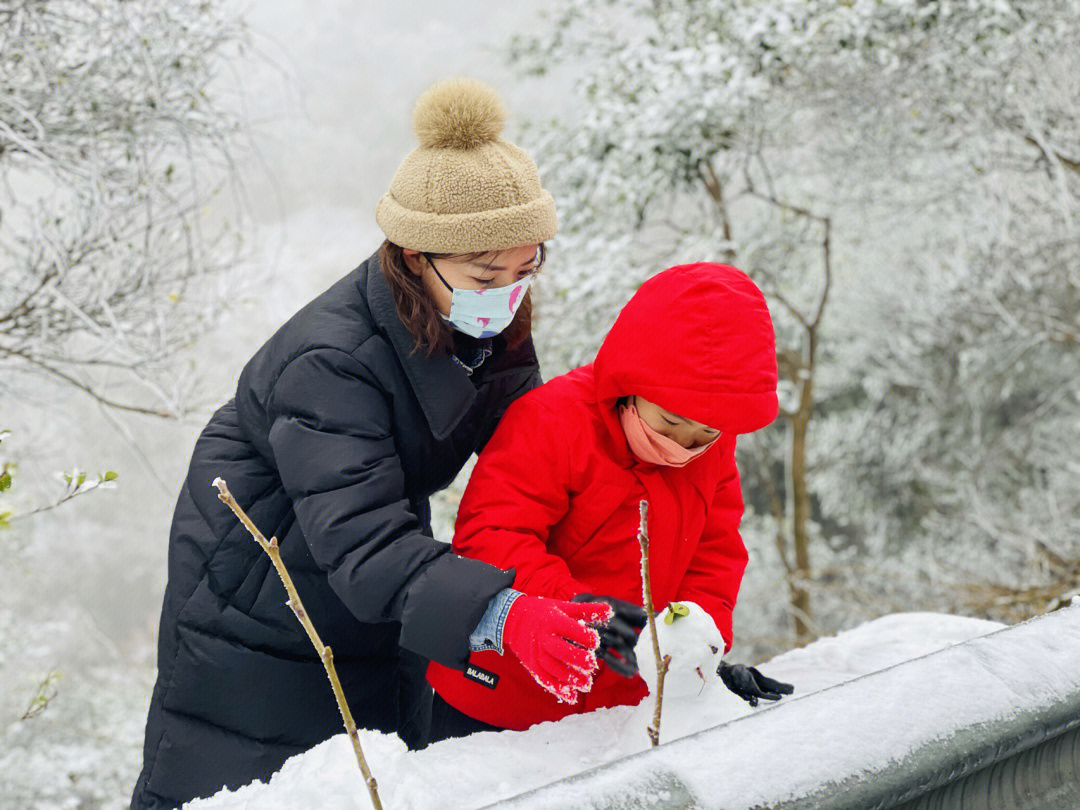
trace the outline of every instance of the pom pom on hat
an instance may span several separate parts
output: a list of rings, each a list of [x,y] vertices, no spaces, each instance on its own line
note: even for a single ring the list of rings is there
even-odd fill
[[[405,157],[376,208],[376,220],[390,242],[405,248],[440,253],[461,253],[495,251],[544,242],[554,236],[558,225],[553,197],[542,187],[536,165],[526,152],[499,136],[506,122],[506,111],[498,95],[490,86],[476,80],[457,78],[438,82],[421,95],[413,111],[413,126],[420,144]]]
[[[413,128],[421,147],[432,148],[472,149],[495,140],[503,130],[506,119],[506,111],[496,91],[486,84],[475,80],[460,78],[438,82],[420,96],[413,111]]]

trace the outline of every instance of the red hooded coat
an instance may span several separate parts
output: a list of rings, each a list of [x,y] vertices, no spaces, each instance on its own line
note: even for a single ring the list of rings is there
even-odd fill
[[[743,507],[735,455],[736,435],[765,427],[777,414],[775,346],[772,323],[762,293],[742,271],[724,265],[701,263],[670,268],[647,281],[623,309],[593,362],[557,378],[521,397],[510,406],[478,461],[460,505],[453,544],[458,554],[516,570],[515,588],[531,595],[568,599],[584,591],[643,604],[638,540],[639,501],[649,501],[650,571],[655,609],[677,600],[694,601],[712,616],[730,648],[732,636],[731,616],[748,556],[738,533]],[[494,689],[466,678],[462,672],[431,663],[427,679],[448,704],[483,722],[513,730],[602,707],[638,703],[649,691],[640,677],[624,678],[601,664],[591,689],[575,706],[560,702],[539,687],[512,653],[472,652],[469,663],[499,676]],[[630,451],[618,417],[617,399],[637,394],[673,413],[720,430],[722,435],[703,453],[682,468],[643,463]]]

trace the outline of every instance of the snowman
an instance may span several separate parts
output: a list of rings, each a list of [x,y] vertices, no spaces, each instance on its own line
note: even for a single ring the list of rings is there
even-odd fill
[[[695,602],[673,602],[655,618],[661,658],[671,656],[664,682],[660,739],[667,741],[706,729],[751,713],[750,706],[726,688],[717,673],[726,643],[712,618]],[[657,683],[657,669],[650,632],[647,626],[640,634],[635,649],[640,674],[648,686],[650,694],[635,709],[635,723],[640,722],[643,728],[652,723]]]

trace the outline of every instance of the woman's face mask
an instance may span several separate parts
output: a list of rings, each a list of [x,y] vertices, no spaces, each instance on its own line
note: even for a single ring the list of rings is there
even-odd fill
[[[452,287],[437,270],[431,260],[427,259],[436,275],[452,294],[449,316],[442,316],[457,330],[476,338],[488,338],[499,334],[509,326],[528,290],[534,276],[530,275],[504,287],[479,289],[460,289]]]
[[[646,463],[678,467],[684,466],[704,452],[715,442],[715,438],[706,444],[692,448],[686,448],[655,430],[642,419],[634,404],[620,406],[620,421],[630,447],[635,456]]]

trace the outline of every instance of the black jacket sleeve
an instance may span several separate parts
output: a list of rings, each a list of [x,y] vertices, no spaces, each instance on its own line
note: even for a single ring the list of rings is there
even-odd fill
[[[468,637],[478,623],[492,595],[513,583],[513,574],[479,561],[457,557],[445,545],[424,534],[416,515],[411,510],[402,468],[396,451],[387,396],[363,364],[353,356],[337,349],[323,348],[305,351],[286,365],[268,399],[269,441],[279,472],[315,561],[328,574],[330,586],[360,622],[401,621],[400,646],[445,665],[463,669],[469,654]]]

